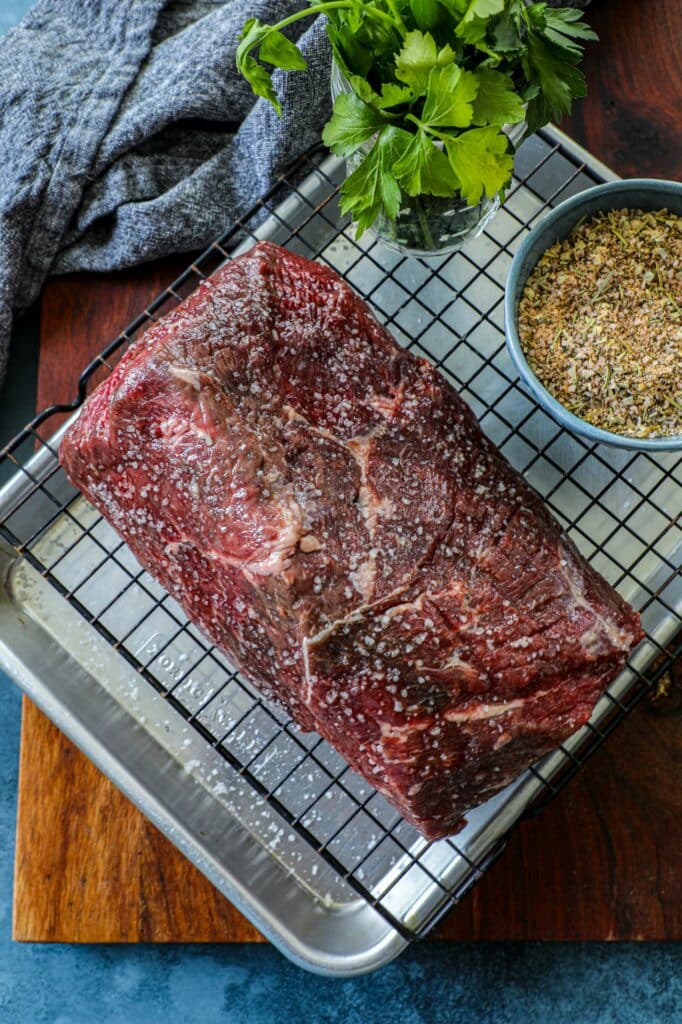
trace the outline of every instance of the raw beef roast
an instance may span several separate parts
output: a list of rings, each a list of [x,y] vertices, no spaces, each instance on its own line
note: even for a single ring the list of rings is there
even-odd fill
[[[642,635],[637,614],[585,562],[535,494],[482,434],[469,408],[430,364],[401,349],[344,281],[328,269],[270,244],[261,244],[227,265],[134,345],[88,402],[62,443],[61,458],[69,477],[122,535],[143,566],[167,588],[201,629],[267,697],[283,705],[304,730],[317,730],[429,839],[456,832],[467,809],[484,800],[587,721],[597,699]]]

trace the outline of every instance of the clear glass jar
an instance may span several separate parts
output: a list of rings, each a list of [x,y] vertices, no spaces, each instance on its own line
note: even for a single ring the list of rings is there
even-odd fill
[[[429,256],[442,255],[456,251],[468,240],[478,237],[500,208],[500,196],[490,199],[486,197],[476,206],[469,206],[460,194],[449,197],[419,196],[415,197],[403,196],[403,204],[396,218],[391,220],[382,212],[368,231],[392,248],[407,255]],[[331,78],[331,92],[333,101],[340,93],[353,91],[350,84],[336,64],[332,61]],[[347,174],[351,174],[359,165],[374,144],[371,140],[346,160]],[[525,123],[504,129],[514,145],[518,145],[525,132]]]

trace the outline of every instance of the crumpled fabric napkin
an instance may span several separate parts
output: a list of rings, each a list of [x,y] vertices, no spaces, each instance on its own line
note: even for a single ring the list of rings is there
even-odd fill
[[[256,99],[234,66],[237,37],[246,18],[254,16],[270,24],[305,6],[305,0],[40,0],[24,20],[0,41],[0,66],[3,72],[0,96],[0,384],[4,372],[13,313],[32,304],[48,274],[80,270],[107,271],[206,245],[269,187],[279,172],[296,156],[315,143],[330,112],[329,77],[330,51],[321,19],[304,19],[291,27],[309,63],[308,73],[274,74],[284,113],[282,121],[267,102]]]
[[[79,270],[112,270],[169,254],[203,247],[269,188],[275,176],[294,158],[317,141],[331,109],[329,82],[330,53],[321,19],[304,19],[291,27],[310,65],[307,74],[274,75],[285,115],[281,121],[269,103],[256,99],[235,68],[234,58],[238,35],[246,19],[253,16],[272,23],[305,6],[302,0],[40,0],[23,21],[0,41],[3,82],[0,97],[0,381],[5,368],[12,315],[34,302],[47,275]]]

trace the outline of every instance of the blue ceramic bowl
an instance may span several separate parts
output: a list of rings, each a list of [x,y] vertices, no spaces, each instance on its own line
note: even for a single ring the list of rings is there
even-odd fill
[[[569,412],[540,382],[526,361],[518,336],[518,305],[529,276],[546,250],[567,236],[580,218],[601,212],[624,208],[650,210],[664,209],[682,215],[682,183],[653,179],[630,179],[603,184],[582,192],[566,200],[548,214],[526,237],[513,259],[506,285],[505,298],[505,330],[508,349],[523,382],[541,406],[567,429],[592,441],[632,449],[653,451],[682,450],[682,435],[657,438],[637,438],[618,434],[598,428]]]

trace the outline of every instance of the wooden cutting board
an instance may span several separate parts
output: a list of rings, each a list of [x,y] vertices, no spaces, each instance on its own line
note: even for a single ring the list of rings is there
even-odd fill
[[[678,669],[666,697],[641,705],[581,774],[539,817],[525,823],[513,836],[508,850],[464,903],[451,914],[436,936],[444,940],[682,939],[682,681]],[[14,895],[14,938],[21,941],[118,942],[258,941],[262,937],[27,699],[23,709]],[[599,1],[591,18],[603,40],[588,60],[589,98],[569,127],[574,135],[623,175],[682,176],[682,136],[675,110],[682,53],[682,7],[677,0],[658,0],[655,16],[636,0]],[[160,291],[186,261],[181,259],[119,274],[69,276],[50,282],[43,297],[38,408],[72,398],[79,370]]]

